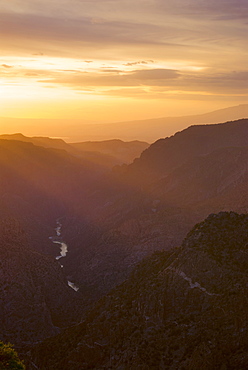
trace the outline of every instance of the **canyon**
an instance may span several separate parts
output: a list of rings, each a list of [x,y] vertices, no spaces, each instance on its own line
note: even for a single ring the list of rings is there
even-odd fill
[[[109,156],[114,147],[123,143],[104,142],[100,146],[103,153],[97,152],[95,143],[91,148],[97,161],[87,156],[78,154],[79,148],[51,138],[29,139],[19,135],[0,138],[0,163],[1,285],[1,340],[12,342],[20,352],[31,370],[34,362],[40,369],[123,368],[153,368],[188,369],[199,365],[199,358],[204,357],[209,365],[206,369],[217,369],[223,359],[227,369],[240,369],[246,364],[245,345],[247,341],[245,325],[247,318],[245,298],[247,241],[248,179],[248,119],[241,119],[220,124],[192,126],[172,136],[157,141],[142,151],[141,144],[136,145],[141,154],[131,163],[124,163],[124,156],[112,165],[104,165],[103,156]],[[235,355],[225,357],[228,350],[228,341]],[[52,345],[58,353],[50,358],[49,351]],[[234,314],[234,302],[240,302],[236,317]]]

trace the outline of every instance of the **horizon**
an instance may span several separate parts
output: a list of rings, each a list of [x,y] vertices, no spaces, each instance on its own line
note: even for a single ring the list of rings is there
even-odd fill
[[[212,0],[207,3],[201,1],[191,0],[186,4],[182,1],[138,0],[135,4],[127,0],[121,0],[117,2],[96,0],[92,2],[86,1],[43,1],[41,7],[39,0],[28,0],[22,1],[14,0],[0,5],[1,53],[0,75],[2,104],[0,108],[0,117],[7,117],[25,119],[75,119],[95,123],[112,123],[169,117],[195,115],[246,103],[248,95],[248,79],[246,50],[247,40],[247,24],[244,16],[248,9],[247,1],[240,0],[238,8],[234,0],[216,2]]]
[[[248,117],[248,104],[239,104],[239,105],[193,115],[150,118],[129,121],[111,122],[97,122],[91,123],[78,119],[62,119],[26,118],[0,117],[0,135],[9,135],[22,134],[27,137],[43,137],[58,138],[63,140],[68,143],[92,141],[121,140],[127,142],[136,140],[151,143],[161,138],[173,135],[177,132],[183,130],[192,125],[205,124],[212,124],[223,123],[227,121],[240,119]]]

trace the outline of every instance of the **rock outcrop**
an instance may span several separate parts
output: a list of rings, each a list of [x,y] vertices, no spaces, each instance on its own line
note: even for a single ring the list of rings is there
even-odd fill
[[[82,286],[88,285],[95,297],[99,297],[117,284],[123,282],[135,265],[144,257],[157,250],[168,250],[176,246],[180,245],[185,235],[194,225],[212,212],[233,211],[244,213],[248,211],[248,119],[216,125],[207,125],[193,126],[169,138],[162,139],[153,144],[131,165],[115,169],[108,180],[104,187],[100,186],[89,195],[88,202],[92,205],[88,209],[78,207],[78,215],[82,217],[78,222],[78,234],[74,232],[71,237],[68,229],[68,240],[73,240],[71,253],[65,266],[69,274],[73,273]],[[85,226],[79,227],[84,224],[87,217],[92,228],[92,238],[85,239]]]
[[[83,323],[68,330],[58,336],[46,341],[33,350],[32,359],[40,369],[50,369],[67,368],[72,370],[85,369],[184,369],[188,370],[202,368],[206,370],[221,369],[245,369],[248,365],[247,346],[248,342],[247,277],[248,215],[224,212],[211,215],[203,222],[195,226],[185,239],[181,247],[167,252],[158,252],[141,262],[126,282],[116,288],[109,294],[99,301]],[[52,345],[54,352],[52,357],[49,352]]]

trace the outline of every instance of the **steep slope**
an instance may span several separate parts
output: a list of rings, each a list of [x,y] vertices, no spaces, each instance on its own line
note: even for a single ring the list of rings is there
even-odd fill
[[[160,252],[144,260],[134,271],[129,279],[100,301],[90,313],[84,322],[45,342],[33,350],[32,359],[40,369],[49,369],[68,368],[72,370],[81,369],[102,369],[106,368],[119,369],[195,369],[202,368],[206,370],[220,369],[246,369],[248,364],[248,355],[247,350],[248,338],[247,325],[248,321],[247,298],[247,274],[248,216],[234,213],[223,212],[210,215],[205,221],[195,226],[185,239],[181,247],[170,252]],[[51,346],[54,350],[53,355],[49,354]]]
[[[68,272],[73,273],[79,283],[89,285],[92,292],[99,296],[125,279],[138,261],[155,250],[168,249],[180,244],[186,232],[197,222],[212,212],[227,211],[248,212],[248,120],[242,120],[214,126],[198,126],[192,127],[170,138],[161,140],[150,146],[132,165],[115,169],[110,180],[105,187],[94,193],[88,198],[91,206],[83,220],[88,219],[90,224],[96,225],[98,229],[98,238],[93,237],[96,233],[93,227],[92,232],[92,238],[85,238],[85,230],[91,230],[85,226],[80,230],[80,226],[74,229],[73,236],[68,229],[68,239],[73,241],[74,248],[68,258]],[[78,214],[86,210],[78,209]]]
[[[11,213],[20,217],[31,238],[33,248],[51,254],[55,247],[47,240],[51,233],[51,227],[55,227],[55,218],[63,216],[63,235],[71,251],[63,262],[65,274],[80,286],[80,291],[90,291],[92,299],[97,300],[118,284],[125,280],[138,262],[156,250],[167,250],[181,243],[184,236],[194,224],[205,217],[211,212],[230,211],[246,212],[248,208],[247,191],[248,186],[247,153],[247,119],[209,127],[204,146],[199,145],[200,137],[204,138],[206,126],[192,127],[172,137],[158,142],[162,149],[158,151],[156,143],[146,150],[134,164],[116,170],[102,182],[97,165],[93,168],[79,158],[75,158],[65,152],[36,147],[29,143],[17,143],[18,150],[12,153],[10,149],[1,158],[5,159],[6,169],[3,165],[0,170],[8,175],[1,177],[2,201],[1,213],[5,209],[11,209]],[[137,186],[130,181],[129,173],[140,181]],[[140,176],[140,161],[146,171]],[[153,170],[161,166],[161,174]],[[145,153],[149,153],[150,160],[146,161]],[[2,145],[16,146],[6,142]],[[171,153],[166,157],[164,152]],[[11,158],[11,166],[7,163]]]
[[[124,176],[128,176],[132,178],[134,183],[144,186],[149,183],[165,176],[178,167],[197,156],[209,154],[215,150],[227,147],[239,147],[248,146],[248,119],[241,120],[213,125],[200,125],[192,126],[167,138],[158,140],[142,153],[139,159],[138,159],[124,171]]]
[[[77,293],[69,287],[60,264],[52,257],[46,256],[34,251],[28,246],[27,239],[18,221],[14,219],[5,219],[0,221],[0,232],[1,236],[0,245],[0,252],[1,256],[0,267],[0,326],[1,328],[0,339],[6,342],[10,342],[21,347],[29,346],[35,342],[42,340],[59,332],[61,328],[79,322],[85,310],[85,299],[78,291]]]
[[[187,162],[156,183],[152,191],[153,197],[160,200],[160,207],[164,204],[170,204],[187,207],[208,207],[213,210],[219,207],[225,207],[231,209],[248,210],[248,194],[247,190],[248,180],[248,146],[244,147],[234,147],[222,148],[203,156],[198,156]]]

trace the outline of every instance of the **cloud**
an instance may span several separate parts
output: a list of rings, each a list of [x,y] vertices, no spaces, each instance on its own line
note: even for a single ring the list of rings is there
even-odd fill
[[[174,95],[173,94],[175,91],[177,95],[182,94],[192,96],[192,93],[199,94],[199,96],[206,95],[213,95],[211,96],[222,95],[227,97],[233,95],[246,96],[248,99],[248,71],[231,72],[221,73],[212,71],[208,73],[199,73],[181,74],[180,79],[176,80],[170,80],[167,86],[159,83],[153,87],[153,92],[166,93]]]
[[[78,74],[78,73],[54,76],[49,79],[40,80],[40,82],[57,86],[62,85],[79,92],[88,89],[94,89],[96,93],[112,96],[133,97],[159,99],[174,97],[185,99],[191,99],[197,95],[206,100],[208,96],[226,96],[229,100],[228,96],[238,96],[242,99],[248,96],[248,71],[228,72],[223,73],[211,71],[203,72],[191,72],[191,73],[167,69],[145,69],[143,70],[134,70],[129,72],[101,73],[103,72],[96,73]]]
[[[31,16],[23,14],[0,14],[0,31],[4,37],[26,38],[27,42],[32,39],[37,41],[41,40],[51,43],[55,41],[64,43],[71,42],[78,42],[82,45],[86,43],[116,43],[147,44],[152,43],[159,44],[160,40],[156,40],[150,36],[154,33],[161,31],[160,27],[154,25],[142,24],[138,24],[130,22],[115,22],[111,21],[93,22],[91,18],[83,17],[68,20],[57,18],[52,18],[48,16]],[[85,62],[91,62],[90,60]]]
[[[124,19],[121,21],[112,21],[107,19],[100,23],[92,23],[92,17],[79,16],[74,19],[69,19],[40,15],[35,15],[7,13],[0,15],[0,40],[2,52],[11,52],[20,55],[24,53],[39,54],[41,49],[46,56],[62,56],[82,58],[87,63],[94,59],[117,60],[137,59],[145,62],[151,59],[151,54],[155,58],[162,58],[164,53],[169,58],[174,58],[178,59],[180,55],[186,55],[187,48],[189,56],[192,48],[177,37],[178,31],[173,34],[175,26],[170,24],[160,25],[142,22],[142,18],[137,21],[131,21]]]
[[[7,77],[10,81],[10,78],[13,82],[13,80],[18,81],[19,77],[22,81],[23,83],[23,78],[32,77],[40,77],[38,78],[45,77],[55,77],[59,74],[59,70],[51,71],[47,71],[46,69],[30,68],[25,67],[20,65],[17,65],[17,66],[10,68],[12,66],[6,67],[11,69],[8,70],[8,72],[6,76],[6,71],[2,70],[2,72],[0,72],[0,76],[3,77]]]
[[[138,86],[143,85],[152,86],[156,86],[158,83],[166,85],[168,84],[167,80],[175,79],[179,77],[179,73],[175,70],[167,69],[147,69],[143,70],[135,70],[127,73],[127,72],[116,70],[118,71],[105,71],[101,73],[88,73],[84,75],[80,74],[71,74],[63,75],[47,80],[40,80],[40,82],[60,84],[70,86],[73,88],[78,89],[88,87],[103,87],[114,86],[118,87],[123,86]]]
[[[186,99],[191,96],[236,96],[247,95],[247,44],[248,0],[138,0],[134,2],[130,0],[55,0],[51,1],[29,0],[11,0],[0,4],[0,39],[2,58],[2,76],[10,80],[15,79],[30,80],[42,87],[65,87],[80,93],[87,91],[95,91],[99,94],[128,97],[161,98],[172,96],[182,96]],[[26,68],[19,66],[16,57],[33,54],[36,64],[26,63]],[[49,63],[54,56],[59,58],[50,69]]]
[[[243,19],[248,17],[248,4],[247,0],[180,0],[137,0],[135,1],[125,0],[55,0],[51,1],[47,0],[39,1],[41,0],[12,0],[3,2],[0,6],[1,13],[6,13],[11,12],[19,14],[40,15],[49,15],[52,17],[59,17],[69,19],[84,15],[91,16],[93,19],[100,20],[99,14],[104,19],[112,17],[119,21],[124,18],[129,19],[133,16],[137,18],[144,19],[150,17],[157,16],[175,15],[193,17],[201,15],[204,18],[209,16],[220,19]]]
[[[235,0],[208,0],[138,0],[134,3],[129,0],[111,1],[82,1],[70,0],[52,1],[44,0],[41,7],[40,1],[17,1],[4,2],[0,16],[0,40],[2,52],[11,51],[18,54],[26,52],[39,56],[44,53],[45,55],[79,57],[89,64],[94,58],[109,60],[122,60],[124,65],[129,67],[151,63],[155,60],[184,60],[211,63],[218,62],[222,63],[222,54],[226,63],[234,64],[234,51],[241,56],[247,44],[247,29],[237,18],[243,19],[247,13],[248,0],[242,0]],[[228,20],[232,16],[236,23]]]
[[[130,66],[139,65],[143,65],[153,63],[155,62],[152,60],[147,60],[143,61],[129,62],[122,65],[126,66]]]
[[[26,71],[25,76],[30,77],[36,77],[41,76],[37,73],[33,72],[27,72]]]
[[[139,88],[133,87],[125,87],[127,88],[113,89],[109,89],[101,92],[102,95],[105,95],[114,97],[117,96],[115,97],[142,98],[151,98],[151,95],[153,95],[144,88],[140,87]]]
[[[5,64],[0,65],[5,68],[13,68],[13,66]]]
[[[105,96],[114,97],[118,97],[135,99],[150,100],[174,100],[178,101],[182,100],[189,101],[216,101],[217,99],[223,101],[243,101],[247,102],[247,95],[239,93],[235,93],[229,94],[218,92],[210,94],[206,91],[198,92],[200,91],[172,91],[161,88],[155,87],[148,90],[143,88],[131,88],[111,89],[102,91],[101,94]]]
[[[190,18],[193,18],[201,16],[201,20],[211,17],[211,19],[220,20],[242,20],[248,18],[248,4],[247,0],[207,0],[166,0],[168,1],[160,0],[155,0],[157,6],[160,10],[164,11],[181,16],[186,16]]]
[[[133,71],[131,75],[132,75],[134,79],[143,80],[143,81],[152,80],[161,80],[174,79],[178,77],[178,71],[170,69],[165,69],[159,68],[161,69],[146,69]]]
[[[200,91],[198,90],[207,91],[213,93],[219,92],[227,94],[237,92],[244,93],[248,93],[248,71],[230,71],[232,72],[219,73],[214,72],[210,73],[195,75],[186,75],[181,82],[181,87],[190,91]]]
[[[123,71],[119,69],[115,69],[111,67],[102,67],[102,70],[106,73],[117,73],[119,74],[123,72]]]

